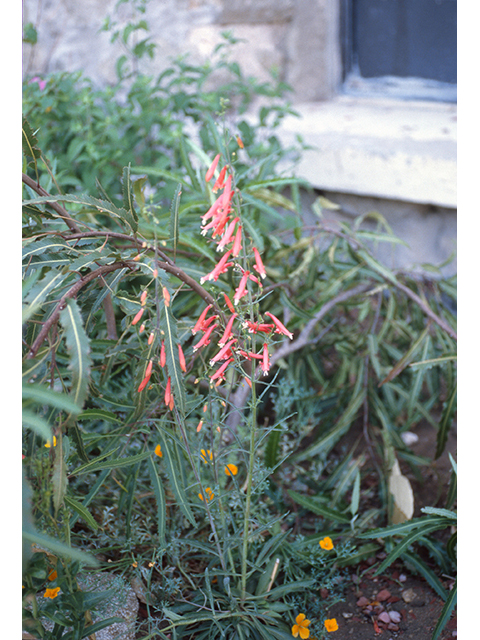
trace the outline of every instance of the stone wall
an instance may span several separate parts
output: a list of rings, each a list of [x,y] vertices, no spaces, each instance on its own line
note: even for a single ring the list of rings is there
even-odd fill
[[[241,40],[234,48],[234,56],[246,74],[255,76],[262,81],[269,80],[272,70],[294,88],[295,101],[323,100],[330,98],[337,90],[341,80],[339,29],[339,0],[149,0],[145,16],[150,29],[150,36],[157,47],[154,61],[146,61],[144,71],[155,75],[168,65],[170,58],[190,52],[195,63],[202,62],[210,58],[224,31],[230,31]],[[32,22],[38,30],[38,44],[33,48],[24,44],[24,73],[35,74],[66,70],[71,71],[80,69],[100,85],[116,82],[115,61],[124,51],[119,43],[111,44],[109,34],[100,30],[107,16],[114,14],[115,0],[23,0],[24,22]],[[131,16],[131,9],[123,4],[115,14],[117,21],[126,24]]]

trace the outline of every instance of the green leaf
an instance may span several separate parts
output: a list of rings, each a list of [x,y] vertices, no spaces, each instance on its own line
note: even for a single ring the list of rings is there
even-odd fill
[[[122,458],[118,458],[112,461],[98,462],[98,458],[94,461],[75,470],[71,475],[80,475],[86,473],[91,473],[95,471],[109,469],[115,469],[135,464],[147,458],[151,453],[148,451]],[[109,452],[110,454],[114,452]]]
[[[67,489],[66,466],[63,453],[62,437],[57,438],[57,445],[55,448],[55,455],[52,478],[53,498],[53,503],[56,515],[63,503],[65,494]]]
[[[55,554],[67,557],[92,567],[96,567],[100,564],[93,555],[74,549],[63,543],[47,535],[36,532],[34,533],[23,531],[22,536],[26,541],[37,546],[48,549]]]
[[[97,531],[98,527],[97,523],[90,512],[82,505],[82,503],[67,495],[65,495],[64,499],[66,505],[72,509],[89,525],[92,530]]]
[[[163,456],[162,460],[165,460],[166,471],[172,488],[176,498],[176,502],[185,516],[193,526],[196,526],[195,518],[192,512],[186,496],[185,488],[180,481],[182,476],[178,473],[179,460],[178,462],[174,453],[175,449],[173,440],[161,434],[161,445]]]
[[[72,372],[71,391],[72,398],[76,405],[82,407],[87,394],[90,374],[91,360],[89,355],[90,351],[90,343],[84,329],[82,320],[77,303],[74,299],[68,297],[65,308],[60,313],[59,319],[65,330],[66,343],[70,358],[69,368]]]
[[[451,390],[443,409],[438,432],[437,435],[437,442],[436,446],[435,459],[438,459],[442,454],[445,448],[446,443],[448,439],[448,435],[454,419],[456,408],[457,384],[455,381],[454,387]]]
[[[173,242],[174,261],[176,258],[176,254],[179,236],[179,213],[180,199],[182,192],[182,187],[179,183],[176,188],[174,196],[172,200],[170,211],[170,238]]]
[[[429,334],[430,328],[427,326],[415,342],[411,346],[405,354],[394,366],[385,378],[379,383],[379,387],[388,382],[398,375],[406,368],[413,358],[416,352],[423,342],[423,341],[427,339]]]
[[[133,190],[132,183],[130,175],[130,164],[123,169],[123,185],[122,189],[123,195],[123,205],[124,209],[130,213],[134,219],[137,224],[138,222],[138,216],[135,209],[135,205],[133,195]]]
[[[350,522],[350,518],[335,510],[328,507],[311,497],[304,495],[292,490],[287,490],[287,492],[292,499],[298,504],[311,512],[321,516],[328,520],[346,524]]]
[[[22,412],[22,421],[23,425],[29,428],[42,438],[47,442],[51,440],[52,434],[52,430],[51,426],[47,420],[36,414],[30,411],[24,409]]]
[[[431,640],[438,640],[450,617],[453,610],[457,603],[457,582],[456,580],[454,586],[450,592],[438,620]]]
[[[184,419],[186,402],[185,395],[185,390],[182,372],[179,364],[178,337],[177,339],[176,321],[169,307],[164,305],[164,312],[160,314],[160,326],[164,334],[166,357],[166,363],[169,375],[171,379],[171,385],[176,406],[182,418]]]
[[[164,489],[157,470],[153,457],[153,455],[147,459],[147,464],[151,482],[155,495],[157,506],[157,525],[159,541],[162,548],[165,548],[166,544],[165,538],[166,516],[166,506]]]
[[[71,397],[65,394],[54,391],[47,387],[37,384],[24,384],[22,390],[22,395],[25,400],[33,400],[39,404],[51,406],[77,415],[81,409],[72,399]]]
[[[38,146],[38,141],[33,131],[25,117],[23,117],[22,124],[22,147],[24,155],[28,158],[31,158],[35,165],[35,171],[37,166],[36,162],[41,156],[41,152]],[[37,180],[38,182],[38,175]]]
[[[77,417],[77,421],[90,420],[94,420],[98,421],[102,420],[115,423],[121,423],[122,421],[113,413],[105,410],[99,409],[88,409],[81,412]]]
[[[23,205],[29,205],[59,201],[73,203],[82,205],[92,207],[102,213],[107,214],[124,222],[130,227],[133,232],[137,232],[137,223],[131,213],[123,208],[116,207],[113,203],[95,198],[85,194],[79,195],[66,194],[65,195],[38,197],[24,202]]]
[[[443,600],[446,600],[447,593],[440,581],[433,571],[415,554],[410,552],[404,552],[402,555],[402,559],[408,564],[412,565],[412,567],[422,575],[428,583],[437,593]]]

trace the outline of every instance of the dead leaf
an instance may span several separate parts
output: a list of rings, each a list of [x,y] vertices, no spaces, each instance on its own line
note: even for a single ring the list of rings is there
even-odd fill
[[[389,478],[389,492],[393,495],[394,505],[392,519],[392,524],[399,524],[412,518],[414,510],[414,498],[412,489],[409,480],[401,473],[398,461],[395,459]]]

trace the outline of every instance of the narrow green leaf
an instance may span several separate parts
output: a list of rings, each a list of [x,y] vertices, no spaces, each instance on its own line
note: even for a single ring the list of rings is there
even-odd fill
[[[30,411],[24,409],[22,412],[22,421],[23,425],[29,428],[42,438],[47,442],[51,440],[52,434],[52,430],[51,426],[47,420],[36,414]]]
[[[350,511],[353,517],[357,514],[359,506],[360,490],[360,472],[358,468],[357,470],[353,487],[350,505]]]
[[[432,640],[438,640],[450,617],[453,610],[457,603],[457,582],[456,580],[454,586],[451,591],[450,591],[435,628],[433,633]]]
[[[358,538],[387,538],[396,535],[404,535],[416,529],[433,524],[439,525],[440,528],[445,525],[445,519],[435,516],[423,516],[421,517],[413,518],[410,520],[402,523],[396,524],[381,528],[377,528],[364,533],[358,534]]]
[[[434,366],[446,364],[457,361],[457,354],[449,354],[440,357],[428,359],[423,361],[419,361],[411,364],[408,366],[412,369],[418,369],[422,368],[429,369]]]
[[[402,555],[402,559],[408,564],[412,565],[412,567],[422,575],[428,583],[437,593],[443,600],[446,600],[447,593],[437,576],[417,555],[411,552],[404,552]]]
[[[119,448],[119,446],[114,449],[105,452],[101,454],[94,459],[85,464],[78,467],[69,474],[73,476],[85,473],[89,473],[92,469],[95,466],[102,460],[114,454]]]
[[[72,496],[65,495],[64,500],[65,500],[65,504],[75,511],[85,522],[85,523],[89,525],[92,530],[97,531],[98,527],[97,523],[90,512],[84,507],[82,503],[76,500]]]
[[[82,503],[82,507],[87,507],[94,498],[103,487],[105,481],[111,470],[104,470],[99,476],[87,495],[83,498]],[[70,518],[70,527],[73,527],[80,514],[76,513]]]
[[[47,535],[35,532],[34,533],[23,531],[22,536],[26,541],[37,546],[48,549],[55,554],[71,558],[91,567],[95,567],[99,566],[98,560],[92,555],[72,548]]]
[[[304,495],[292,490],[287,490],[287,492],[292,499],[298,504],[308,510],[329,520],[346,524],[350,522],[350,518],[335,510],[328,507],[311,497]]]
[[[106,461],[97,463],[98,459],[74,471],[71,475],[80,475],[85,473],[89,473],[100,470],[111,469],[115,469],[134,464],[147,458],[151,453],[147,451],[142,453],[122,458],[118,458],[113,461]]]
[[[450,429],[452,425],[456,409],[457,384],[455,380],[454,386],[451,390],[443,409],[438,431],[437,436],[437,442],[436,446],[435,459],[438,459],[444,451]]]
[[[136,212],[133,194],[133,190],[132,183],[130,175],[130,162],[128,166],[123,168],[123,184],[122,188],[123,196],[123,205],[124,209],[130,213],[134,219],[137,224],[138,222],[138,216]]]
[[[360,249],[355,252],[366,264],[373,271],[389,282],[397,285],[397,280],[393,272],[383,265],[377,261],[369,254],[367,250],[364,249]]]
[[[180,368],[179,361],[178,341],[176,327],[176,320],[171,312],[170,307],[164,306],[164,312],[160,314],[160,326],[164,333],[167,369],[171,380],[172,391],[174,396],[175,404],[182,418],[185,416],[185,409],[186,403],[183,376]]]
[[[107,214],[124,222],[130,227],[133,232],[137,232],[137,224],[131,213],[123,208],[118,208],[110,202],[105,200],[101,200],[85,194],[79,195],[66,194],[66,195],[39,197],[24,202],[23,205],[29,205],[59,201],[73,203],[93,208],[102,213]]]
[[[162,483],[158,474],[156,466],[153,458],[151,455],[147,460],[147,464],[151,482],[155,495],[157,506],[157,525],[159,541],[162,548],[165,548],[166,544],[165,536],[166,518],[166,508],[165,495]]]
[[[116,423],[121,423],[122,421],[113,413],[105,410],[99,409],[88,409],[81,412],[77,417],[78,421],[88,420],[105,421]]]
[[[182,192],[182,187],[179,183],[176,188],[174,196],[172,200],[170,211],[170,237],[173,242],[173,246],[174,260],[176,259],[176,254],[179,236],[179,212],[180,200]]]
[[[176,502],[185,516],[193,526],[197,525],[186,496],[185,488],[180,481],[181,478],[178,472],[178,462],[174,454],[175,449],[173,441],[166,436],[160,435],[161,441],[161,445],[163,456],[162,460],[165,460],[166,471],[172,488],[176,498]]]
[[[407,421],[409,422],[412,418],[415,407],[419,399],[425,375],[425,369],[420,369],[415,372],[413,382],[409,389],[409,396],[407,404]],[[431,337],[427,335],[422,354],[423,361],[427,356],[431,343]]]
[[[22,397],[27,400],[32,400],[40,404],[54,407],[77,415],[81,409],[68,395],[54,391],[47,387],[37,384],[24,384],[22,390]]]
[[[66,467],[63,452],[62,437],[57,438],[57,445],[55,448],[55,456],[52,476],[53,498],[53,503],[56,515],[63,503],[67,488]]]
[[[415,342],[411,346],[407,352],[394,366],[385,378],[380,382],[378,386],[380,387],[385,383],[389,382],[403,371],[409,364],[413,358],[416,352],[423,342],[423,341],[427,339],[430,330],[428,326],[427,326]]]
[[[90,355],[90,345],[88,337],[85,332],[79,309],[76,301],[72,298],[68,298],[65,308],[60,313],[60,321],[65,330],[66,343],[70,358],[69,368],[72,372],[71,391],[72,398],[77,406],[83,406],[87,394],[90,375],[91,360]]]
[[[118,623],[125,623],[125,619],[116,616],[101,620],[100,620],[84,628],[80,637],[81,640],[87,637],[91,637],[99,631],[113,624]]]

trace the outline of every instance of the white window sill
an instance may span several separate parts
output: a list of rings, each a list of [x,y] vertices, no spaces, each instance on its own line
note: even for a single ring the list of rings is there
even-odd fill
[[[302,118],[290,116],[284,119],[276,134],[284,144],[291,144],[298,134],[313,148],[304,152],[295,174],[307,180],[318,189],[456,208],[456,174],[457,104],[420,101],[411,101],[376,98],[361,98],[350,96],[339,96],[331,101],[293,105]]]

